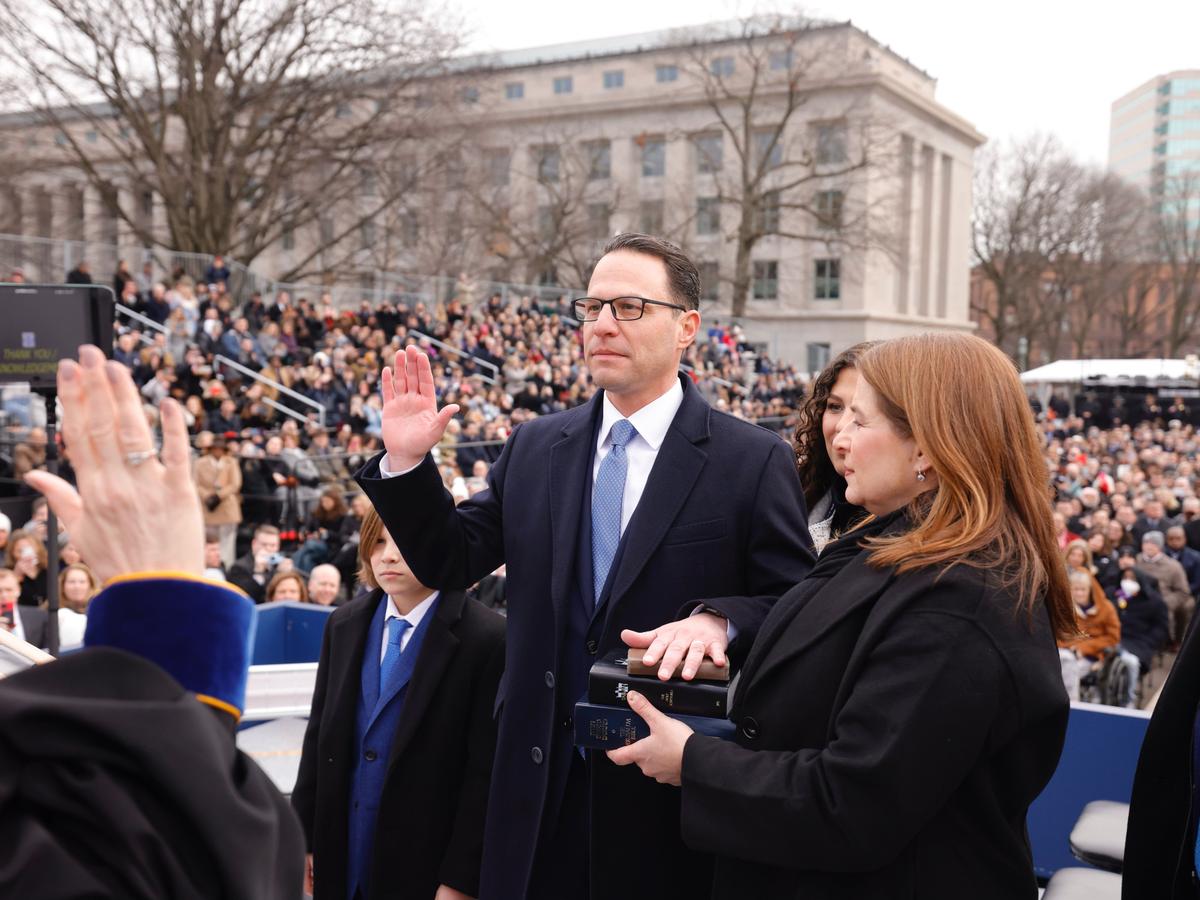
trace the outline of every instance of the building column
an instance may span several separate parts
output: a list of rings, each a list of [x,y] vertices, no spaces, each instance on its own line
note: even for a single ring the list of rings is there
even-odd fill
[[[57,240],[71,240],[75,237],[77,223],[73,221],[74,193],[76,189],[73,184],[66,182],[61,182],[48,189],[50,208],[50,233],[44,236]]]
[[[110,213],[114,220],[113,228],[116,236],[116,240],[121,249],[121,254],[130,255],[140,244],[135,232],[126,219],[115,213]],[[129,216],[136,218],[137,203],[138,199],[128,186],[119,185],[117,189],[117,203],[119,208]],[[134,264],[131,258],[131,266]]]
[[[914,180],[915,174],[914,151],[914,141],[909,135],[902,135],[900,143],[900,201],[898,239],[899,251],[897,262],[897,287],[895,303],[897,312],[906,315],[911,312],[911,303],[913,275],[912,270],[912,254],[915,195]]]
[[[19,233],[24,237],[30,237],[41,236],[38,230],[37,207],[39,199],[39,189],[26,187],[18,190],[20,215],[19,224]]]
[[[108,243],[109,234],[106,221],[107,213],[100,191],[89,183],[85,183],[80,187],[83,197],[83,229],[82,240],[88,243],[97,244]]]
[[[152,192],[150,201],[151,205],[150,213],[151,225],[151,232],[156,240],[167,242],[169,235],[168,219],[164,201],[158,192]]]

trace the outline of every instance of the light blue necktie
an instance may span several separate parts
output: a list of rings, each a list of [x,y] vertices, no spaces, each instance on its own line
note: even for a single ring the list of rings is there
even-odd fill
[[[602,462],[595,480],[592,501],[592,549],[593,555],[594,603],[599,601],[621,537],[622,502],[628,464],[625,446],[637,433],[630,421],[622,419],[613,424],[610,432],[611,450]]]
[[[388,645],[380,667],[380,695],[382,695],[390,683],[401,659],[401,645],[402,635],[412,624],[404,618],[393,617],[386,620],[388,635]]]

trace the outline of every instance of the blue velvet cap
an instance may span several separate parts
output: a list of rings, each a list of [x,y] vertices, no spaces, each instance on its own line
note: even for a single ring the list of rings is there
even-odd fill
[[[179,572],[146,572],[114,578],[89,604],[84,646],[111,646],[137,654],[162,667],[200,700],[239,718],[243,708],[255,626],[254,603],[236,587]]]

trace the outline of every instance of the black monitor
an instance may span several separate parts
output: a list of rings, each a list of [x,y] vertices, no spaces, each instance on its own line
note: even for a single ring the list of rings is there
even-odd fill
[[[115,299],[111,288],[101,285],[0,284],[0,383],[20,382],[30,384],[34,389],[55,386],[58,362],[64,358],[76,358],[80,344],[90,343],[100,348],[107,356],[111,355]]]

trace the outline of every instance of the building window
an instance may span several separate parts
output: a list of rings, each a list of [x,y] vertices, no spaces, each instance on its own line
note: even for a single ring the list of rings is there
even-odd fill
[[[678,68],[675,64],[656,65],[656,80],[658,83],[675,82],[678,78]]]
[[[815,263],[814,298],[818,300],[835,300],[840,299],[840,261],[836,259],[817,259]]]
[[[585,155],[588,165],[588,180],[603,180],[611,177],[611,142],[605,139],[586,142],[584,145]]]
[[[369,250],[375,245],[376,235],[376,230],[374,220],[367,219],[360,224],[360,241],[362,250]]]
[[[825,123],[817,126],[816,153],[816,161],[818,165],[840,164],[847,160],[846,134],[846,126],[842,123]]]
[[[610,208],[606,203],[594,203],[588,205],[587,212],[589,232],[591,238],[598,241],[604,241],[608,236],[609,230]]]
[[[485,169],[489,185],[495,187],[503,187],[509,185],[511,162],[511,151],[505,148],[485,150]]]
[[[524,86],[523,82],[510,82],[505,85],[505,97],[509,100],[517,100],[524,98]]]
[[[333,243],[334,237],[334,223],[331,217],[325,216],[321,216],[318,221],[318,227],[319,237],[322,245],[328,245]]]
[[[696,229],[697,235],[717,235],[720,230],[720,210],[718,198],[712,197],[697,198]]]
[[[710,62],[709,67],[710,74],[719,78],[726,78],[732,76],[734,72],[734,58],[731,56],[714,57]]]
[[[819,227],[830,229],[838,229],[842,227],[842,213],[844,201],[844,193],[838,189],[818,192],[816,196],[815,209]]]
[[[544,183],[557,182],[559,178],[560,160],[560,153],[558,145],[540,145],[533,148],[534,158],[538,181]]]
[[[569,94],[573,92],[573,76],[562,76],[554,78],[553,83],[553,90],[555,94]]]
[[[617,89],[624,87],[624,73],[622,69],[603,72],[603,87],[606,89]]]
[[[702,300],[715,301],[719,299],[719,263],[712,261],[700,262],[699,268],[700,284],[700,296]]]
[[[94,130],[90,130],[85,133],[85,138],[88,143],[98,143],[98,133]]]
[[[664,228],[664,205],[662,200],[650,200],[640,202],[640,231],[645,234],[654,235],[661,235]]]
[[[415,212],[411,211],[406,211],[401,221],[402,239],[405,246],[412,247],[416,246],[419,240],[420,232],[420,227],[419,220]]]
[[[783,136],[775,129],[755,131],[753,137],[757,164],[771,170],[778,167],[783,163]]]
[[[469,86],[462,89],[462,101],[467,104],[473,104],[478,102],[480,95],[479,87]]]
[[[665,175],[665,138],[646,138],[642,143],[642,176],[647,177],[656,177]]]
[[[295,247],[295,233],[293,223],[289,220],[285,220],[282,226],[281,237],[282,249],[285,251],[292,251]]]
[[[811,376],[821,372],[828,366],[831,356],[829,343],[808,343],[806,347],[807,353],[807,370]]]
[[[717,173],[721,171],[723,164],[723,136],[719,134],[696,135],[693,139],[696,157],[696,171],[700,174]]]
[[[449,152],[446,156],[445,161],[446,188],[450,190],[458,190],[463,187],[465,179],[465,167],[461,153],[457,150]]]
[[[771,260],[769,261],[754,261],[753,266],[753,278],[752,295],[754,300],[778,300],[778,261]]]
[[[351,112],[350,104],[346,102],[340,102],[336,104],[335,115],[336,118],[348,118]]]
[[[550,241],[555,236],[556,228],[556,222],[555,211],[553,207],[549,205],[542,205],[538,207],[538,216],[537,220],[539,237],[544,241]]]
[[[363,196],[376,196],[378,193],[378,182],[376,174],[374,170],[370,168],[364,168],[360,174],[360,191]]]
[[[784,71],[792,69],[793,57],[793,53],[791,47],[785,50],[771,51],[769,55],[769,68],[773,71]]]
[[[764,234],[777,234],[780,229],[780,194],[778,190],[765,192],[757,205],[756,214],[756,223],[760,232]]]

